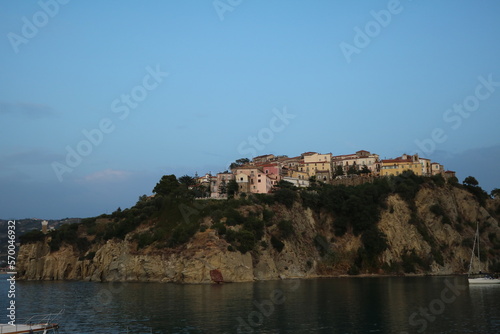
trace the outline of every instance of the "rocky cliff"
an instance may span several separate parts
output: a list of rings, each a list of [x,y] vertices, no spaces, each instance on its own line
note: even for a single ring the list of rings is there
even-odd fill
[[[58,249],[51,249],[51,235],[40,241],[24,243],[19,250],[18,271],[20,279],[37,280],[144,281],[195,283],[211,283],[210,270],[219,268],[225,281],[237,282],[297,277],[302,278],[350,274],[452,274],[465,273],[468,269],[477,221],[480,227],[484,271],[496,265],[500,251],[500,229],[498,223],[500,200],[488,199],[482,207],[473,194],[462,188],[448,185],[440,186],[420,186],[412,200],[408,201],[396,192],[389,193],[379,211],[377,222],[377,237],[383,241],[383,246],[375,248],[368,245],[368,233],[355,233],[349,225],[345,233],[337,233],[334,228],[340,218],[329,210],[306,207],[299,199],[289,205],[278,203],[245,203],[235,209],[243,217],[255,216],[266,221],[262,234],[256,238],[251,250],[237,249],[239,243],[234,241],[225,230],[240,231],[247,225],[229,222],[229,218],[206,215],[200,218],[200,224],[188,241],[174,246],[166,246],[159,241],[148,242],[139,247],[139,234],[148,232],[155,226],[154,219],[138,223],[137,227],[122,238],[99,239],[84,231],[78,231],[89,243],[84,252],[74,243],[63,241]],[[272,211],[272,218],[264,219],[265,210]],[[111,220],[102,219],[101,224],[114,224]]]

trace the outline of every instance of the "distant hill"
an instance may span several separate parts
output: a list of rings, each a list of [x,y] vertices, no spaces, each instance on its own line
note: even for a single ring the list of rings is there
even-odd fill
[[[17,242],[19,237],[27,232],[34,230],[41,230],[41,222],[45,219],[30,218],[32,219],[24,219],[16,220],[16,234]],[[9,220],[0,219],[0,267],[3,267],[6,260],[8,243],[7,244],[8,239],[7,228]],[[53,229],[57,228],[64,224],[68,223],[69,224],[78,223],[82,220],[79,218],[65,218],[58,220],[48,220],[48,228]]]

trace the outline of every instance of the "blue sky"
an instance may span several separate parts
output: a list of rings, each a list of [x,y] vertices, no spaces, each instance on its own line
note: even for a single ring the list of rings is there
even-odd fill
[[[224,171],[232,160],[247,156],[249,152],[294,155],[309,151],[347,155],[363,148],[387,158],[417,151],[457,172],[460,180],[472,174],[487,191],[500,186],[500,177],[497,172],[500,158],[500,86],[499,1],[491,1],[246,1],[230,0],[210,1],[74,1],[61,0],[21,1],[0,1],[0,125],[0,218],[20,218],[31,217],[54,218],[95,216],[133,205],[141,194],[148,194],[163,174],[190,175]],[[67,161],[69,150],[82,154]],[[252,144],[251,137],[257,138],[257,145]]]

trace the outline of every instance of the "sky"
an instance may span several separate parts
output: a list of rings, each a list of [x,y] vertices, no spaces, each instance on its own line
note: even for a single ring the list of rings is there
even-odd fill
[[[500,46],[498,42],[500,2],[492,0],[478,1],[405,1],[253,0],[87,1],[50,0],[30,1],[2,0],[0,10],[0,219],[90,217],[133,206],[141,194],[149,195],[162,175],[173,174],[179,176],[221,172],[238,158],[267,154],[296,156],[309,151],[339,155],[364,150],[379,154],[382,159],[415,153],[443,164],[447,169],[456,171],[460,181],[472,174],[487,192],[500,187],[498,165],[500,158]]]

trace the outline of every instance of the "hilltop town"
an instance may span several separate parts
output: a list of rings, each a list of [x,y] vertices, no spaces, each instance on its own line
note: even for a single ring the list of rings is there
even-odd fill
[[[380,159],[379,155],[361,149],[353,154],[343,155],[334,155],[330,153],[323,154],[315,152],[307,152],[295,157],[277,156],[270,154],[255,157],[251,160],[246,158],[239,159],[230,165],[230,170],[213,175],[208,173],[201,177],[195,176],[196,186],[200,190],[201,197],[220,198],[227,198],[227,185],[231,182],[236,182],[239,193],[268,193],[282,180],[292,183],[295,187],[309,187],[311,182],[321,182],[329,184],[345,184],[354,185],[372,181],[375,178],[383,176],[396,176],[406,171],[411,171],[418,176],[431,176],[439,174],[446,178],[456,177],[454,171],[446,170],[442,164],[414,155],[403,154],[402,156],[392,159]]]

